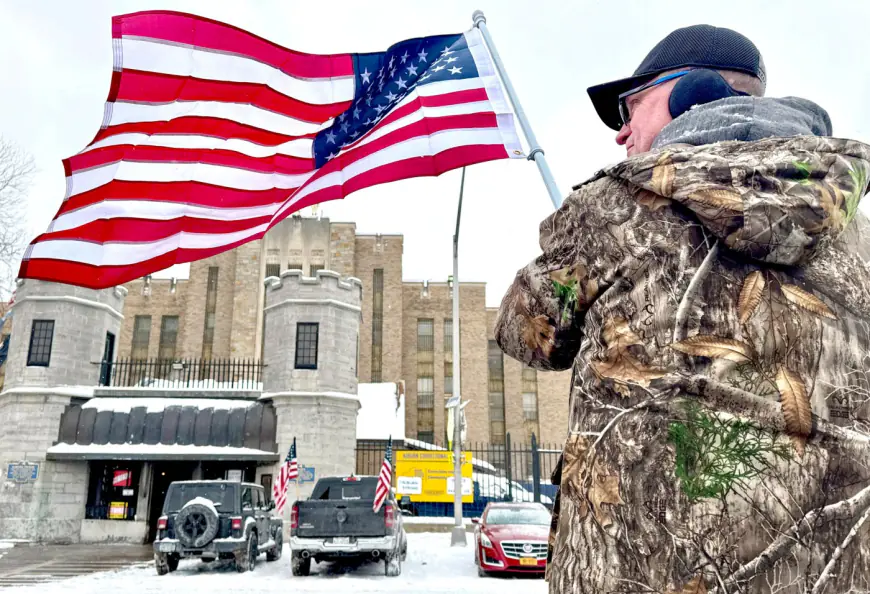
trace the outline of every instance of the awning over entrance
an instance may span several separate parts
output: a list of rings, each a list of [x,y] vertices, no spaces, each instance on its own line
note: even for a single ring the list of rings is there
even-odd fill
[[[68,406],[62,416],[57,444],[48,449],[46,458],[57,460],[227,460],[269,462],[278,460],[276,437],[276,414],[272,405],[249,400],[175,398],[94,398],[84,404]]]

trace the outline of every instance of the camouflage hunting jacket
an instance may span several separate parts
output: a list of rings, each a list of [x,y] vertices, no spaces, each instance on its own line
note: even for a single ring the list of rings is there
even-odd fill
[[[520,271],[501,304],[495,336],[505,353],[539,370],[573,369],[567,442],[553,479],[560,487],[554,509],[547,577],[551,593],[646,593],[759,592],[833,594],[870,591],[870,317],[870,224],[857,208],[870,178],[870,146],[854,141],[807,135],[701,145],[671,144],[608,167],[578,187],[540,227],[541,256]]]

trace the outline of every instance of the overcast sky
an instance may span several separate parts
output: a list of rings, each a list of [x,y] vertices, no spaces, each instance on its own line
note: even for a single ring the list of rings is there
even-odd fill
[[[768,70],[768,96],[801,96],[817,102],[830,112],[835,135],[867,141],[870,130],[870,75],[865,37],[870,15],[870,2],[789,0],[781,2],[626,0],[615,2],[480,0],[474,1],[279,1],[87,0],[0,0],[0,133],[32,154],[39,170],[29,191],[28,224],[33,235],[43,231],[57,210],[65,190],[61,160],[83,149],[99,129],[112,71],[111,16],[140,10],[169,9],[194,13],[230,23],[289,48],[315,53],[376,52],[406,38],[467,30],[476,7],[485,11],[491,32],[563,194],[602,167],[621,159],[624,151],[613,143],[614,133],[599,122],[584,90],[590,85],[630,75],[651,47],[674,28],[701,23],[733,28],[750,37],[761,50]],[[533,162],[499,161],[468,168],[460,247],[460,279],[487,282],[487,304],[496,306],[517,270],[537,255],[538,225],[553,209]],[[442,281],[452,273],[451,245],[460,175],[459,170],[434,178],[423,178],[374,187],[322,206],[322,214],[335,221],[354,221],[360,233],[404,233],[404,279]]]

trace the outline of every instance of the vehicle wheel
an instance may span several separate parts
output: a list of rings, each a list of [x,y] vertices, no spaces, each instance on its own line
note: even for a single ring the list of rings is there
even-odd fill
[[[169,571],[172,572],[176,571],[178,567],[180,559],[180,556],[176,554],[167,554],[167,563]]]
[[[402,566],[402,555],[400,554],[394,554],[388,555],[385,559],[385,575],[389,577],[396,577],[401,574]]]
[[[279,527],[274,536],[275,546],[267,552],[266,556],[267,562],[271,562],[276,561],[280,559],[282,555],[283,541],[283,529]]]
[[[303,559],[299,554],[294,552],[291,556],[291,568],[293,576],[308,576],[310,572],[311,558]]]
[[[257,553],[258,555],[257,542],[257,536],[255,533],[251,533],[244,551],[238,554],[237,554],[235,562],[237,572],[242,573],[247,571],[251,571],[255,568]]]
[[[156,570],[158,575],[165,575],[169,573],[170,569],[167,557],[169,556],[164,553],[155,553],[154,556]]]
[[[488,575],[489,574],[480,567],[479,565],[477,570],[479,578],[480,577],[487,577]]]
[[[407,538],[404,542],[402,549],[402,555],[401,559],[403,562],[406,561],[407,557]]]

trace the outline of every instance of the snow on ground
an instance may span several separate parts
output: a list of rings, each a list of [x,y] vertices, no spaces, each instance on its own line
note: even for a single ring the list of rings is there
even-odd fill
[[[542,578],[524,576],[513,578],[491,577],[481,578],[477,576],[469,533],[469,546],[450,548],[450,533],[408,534],[409,548],[401,576],[394,578],[384,577],[384,562],[364,564],[358,567],[312,563],[312,575],[307,577],[293,577],[290,570],[290,557],[287,544],[281,560],[268,564],[262,554],[254,573],[238,574],[232,564],[225,562],[203,563],[197,560],[182,560],[177,571],[166,576],[157,576],[152,563],[135,566],[121,571],[92,574],[53,583],[46,583],[27,587],[4,589],[3,594],[50,594],[87,592],[91,594],[164,594],[171,591],[246,594],[288,593],[387,593],[454,594],[458,592],[473,592],[477,594],[544,594],[548,588]]]

